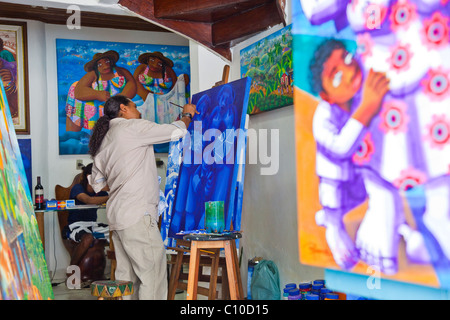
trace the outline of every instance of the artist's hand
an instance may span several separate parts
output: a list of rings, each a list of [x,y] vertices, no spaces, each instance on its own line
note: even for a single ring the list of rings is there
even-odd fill
[[[111,97],[110,93],[107,91],[105,91],[101,90],[103,91],[98,91],[98,95],[96,96],[98,96],[97,100],[105,102]]]
[[[193,104],[189,103],[185,105],[184,105],[183,109],[183,113],[190,113],[193,118],[195,114],[199,114],[200,113],[196,110],[196,106]]]

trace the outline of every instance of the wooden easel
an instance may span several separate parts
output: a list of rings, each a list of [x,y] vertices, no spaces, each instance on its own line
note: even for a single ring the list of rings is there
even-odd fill
[[[215,83],[216,84],[212,87],[220,86],[220,85],[228,83],[229,74],[230,70],[230,66],[229,65],[225,65],[223,69],[223,71],[222,80]]]

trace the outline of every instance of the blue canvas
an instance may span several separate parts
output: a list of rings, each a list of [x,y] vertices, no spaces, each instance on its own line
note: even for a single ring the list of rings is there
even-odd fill
[[[166,196],[169,206],[166,212],[166,221],[169,225],[168,232],[162,229],[164,239],[177,237],[177,233],[181,231],[204,229],[205,201],[224,201],[225,229],[230,229],[232,224],[234,230],[239,230],[242,205],[246,140],[246,134],[245,125],[251,79],[248,77],[193,95],[192,100],[200,114],[195,115],[188,129],[189,134],[184,137],[182,141],[173,143],[169,154],[168,177],[166,185]],[[178,161],[182,156],[183,162]]]
[[[31,139],[18,139],[18,143],[23,163],[26,176],[28,184],[28,189],[30,190],[30,194],[32,194],[32,156]]]

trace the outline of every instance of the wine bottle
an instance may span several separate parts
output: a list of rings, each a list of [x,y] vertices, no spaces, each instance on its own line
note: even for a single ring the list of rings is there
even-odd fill
[[[37,184],[35,187],[35,209],[38,210],[43,210],[44,208],[44,189],[42,185],[41,184],[41,178],[39,175],[37,178]]]

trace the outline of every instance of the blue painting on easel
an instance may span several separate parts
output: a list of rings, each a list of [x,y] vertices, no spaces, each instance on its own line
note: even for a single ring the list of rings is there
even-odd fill
[[[166,211],[161,229],[164,239],[177,237],[177,233],[183,231],[204,229],[205,201],[224,201],[225,229],[239,230],[242,205],[246,140],[246,132],[245,127],[251,79],[247,77],[230,83],[219,86],[197,94],[193,95],[192,102],[200,113],[195,116],[188,129],[188,133],[181,142],[173,142],[169,153],[168,176],[166,183],[166,197],[169,206]],[[182,162],[176,161],[182,157]]]

